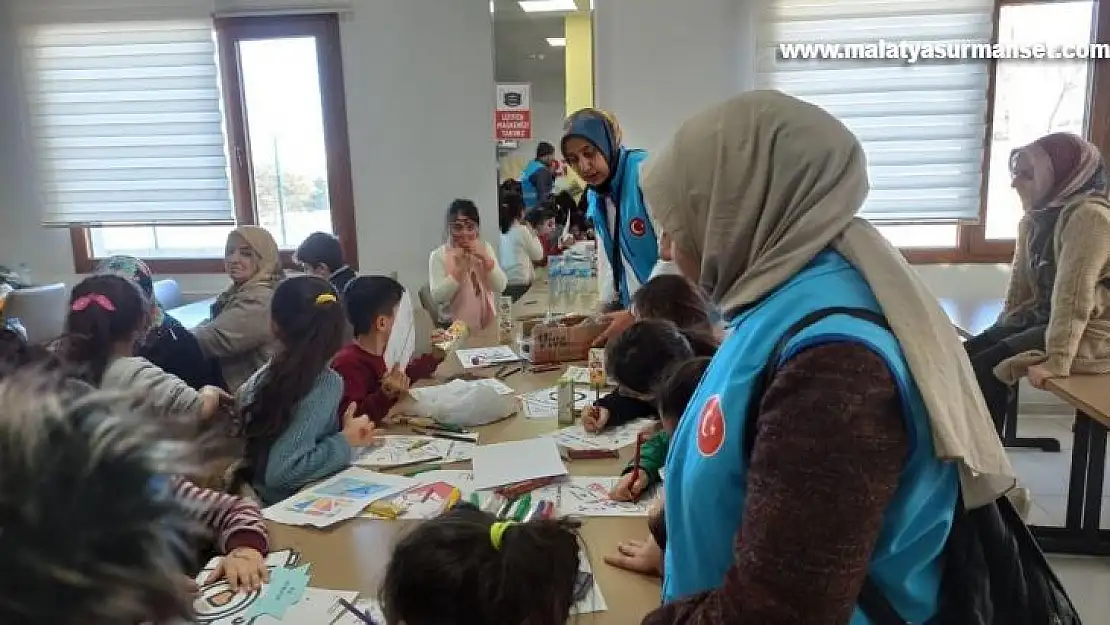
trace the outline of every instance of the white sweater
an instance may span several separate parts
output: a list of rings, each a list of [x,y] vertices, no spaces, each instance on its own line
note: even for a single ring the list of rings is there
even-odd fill
[[[446,245],[442,245],[431,252],[429,259],[429,288],[432,299],[442,307],[448,306],[453,299],[459,287],[459,283],[447,273],[445,263]],[[487,255],[494,260],[494,267],[489,274],[489,288],[496,295],[502,294],[507,284],[507,278],[497,261],[497,256],[489,243],[482,241]]]
[[[507,277],[508,285],[531,285],[535,277],[534,263],[542,260],[544,256],[544,250],[543,245],[536,234],[524,224],[517,223],[512,226],[508,232],[502,234],[500,238],[499,261]]]

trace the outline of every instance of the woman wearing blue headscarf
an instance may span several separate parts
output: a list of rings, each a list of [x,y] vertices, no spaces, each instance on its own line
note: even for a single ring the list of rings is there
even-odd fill
[[[592,221],[603,254],[599,254],[600,296],[612,323],[598,341],[600,345],[632,323],[630,308],[632,296],[652,275],[659,260],[657,236],[646,209],[640,187],[640,168],[648,153],[623,147],[620,127],[611,115],[601,110],[588,108],[572,114],[565,122],[561,148],[565,160],[587,184],[588,216]]]

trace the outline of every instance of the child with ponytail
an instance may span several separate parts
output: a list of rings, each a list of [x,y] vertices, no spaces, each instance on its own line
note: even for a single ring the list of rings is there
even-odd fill
[[[398,543],[386,571],[381,590],[381,604],[388,625],[463,625],[472,623],[546,625],[565,625],[574,604],[589,591],[592,581],[580,573],[578,523],[570,520],[556,520],[516,523],[499,521],[492,515],[462,503],[440,517],[423,523]]]
[[[333,288],[326,280],[313,276],[296,276],[283,281],[275,290],[271,304],[271,331],[278,341],[274,356],[240,388],[237,398],[241,410],[242,432],[246,447],[247,477],[264,504],[271,504],[290,496],[306,485],[347,467],[351,462],[354,448],[370,445],[374,437],[374,425],[365,415],[355,416],[355,403],[348,406],[341,425],[336,422],[343,393],[343,380],[329,364],[343,344],[347,329],[343,309]]]
[[[135,355],[135,347],[148,330],[150,322],[150,306],[137,286],[127,279],[114,275],[98,275],[87,278],[72,289],[65,333],[60,343],[59,354],[70,376],[94,387],[131,392],[141,396],[146,404],[154,411],[196,414],[204,418],[211,417],[229,397],[218,387],[208,386],[196,391],[178,377],[164,371],[144,358]]]

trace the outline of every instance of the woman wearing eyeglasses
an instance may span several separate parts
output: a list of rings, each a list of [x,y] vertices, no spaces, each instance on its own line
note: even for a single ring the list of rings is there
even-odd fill
[[[1004,308],[997,323],[965,344],[995,426],[1001,430],[1012,385],[1026,375],[1033,386],[1040,388],[1047,379],[1077,373],[1110,373],[1110,207],[1106,167],[1097,146],[1071,133],[1052,133],[1012,152],[1010,164],[1012,185],[1024,206]]]
[[[454,320],[461,320],[473,329],[483,329],[492,324],[495,318],[495,297],[503,292],[507,284],[506,275],[498,264],[493,248],[480,238],[480,217],[476,205],[470,200],[458,199],[453,201],[447,212],[447,227],[446,242],[431,253],[429,260],[429,286],[432,299]]]

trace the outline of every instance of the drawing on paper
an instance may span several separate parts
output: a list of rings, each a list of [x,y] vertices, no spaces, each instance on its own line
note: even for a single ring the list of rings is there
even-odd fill
[[[551,434],[559,445],[569,449],[593,449],[618,450],[635,443],[638,435],[651,421],[650,419],[641,419],[598,433],[588,433],[581,424],[566,427]]]
[[[194,610],[197,616],[197,622],[203,625],[249,625],[255,621],[256,617],[247,618],[252,606],[260,599],[265,588],[249,593],[233,592],[225,579],[201,587],[194,601]],[[294,566],[299,560],[299,555],[290,549],[270,553],[266,558],[267,568],[272,571],[276,568]],[[220,558],[214,558],[205,567],[197,577],[198,583],[202,583],[217,566]]]
[[[469,460],[477,444],[425,436],[383,436],[379,445],[367,448],[353,463],[358,466],[375,467],[389,467],[434,461],[453,462]]]
[[[485,367],[519,361],[520,357],[510,348],[505,345],[457,350],[456,354],[464,368]]]
[[[376,493],[387,490],[390,487],[385,485],[354,478],[344,477],[324,486],[317,488],[314,492],[325,495],[331,495],[337,497],[353,498],[358,499],[370,498]]]
[[[558,390],[556,386],[528,393],[521,398],[527,417],[535,419],[553,419],[558,417]],[[574,389],[575,410],[580,411],[592,404],[592,398],[594,394],[590,393],[585,389]]]
[[[647,516],[649,503],[645,498],[636,503],[614,501],[608,496],[618,481],[614,478],[587,478],[583,480],[576,479],[570,484],[560,486],[561,491],[558,497],[561,515],[596,516]]]
[[[354,505],[353,501],[330,496],[309,496],[291,503],[288,508],[294,512],[315,517],[332,518],[343,514],[349,511],[350,507]]]

